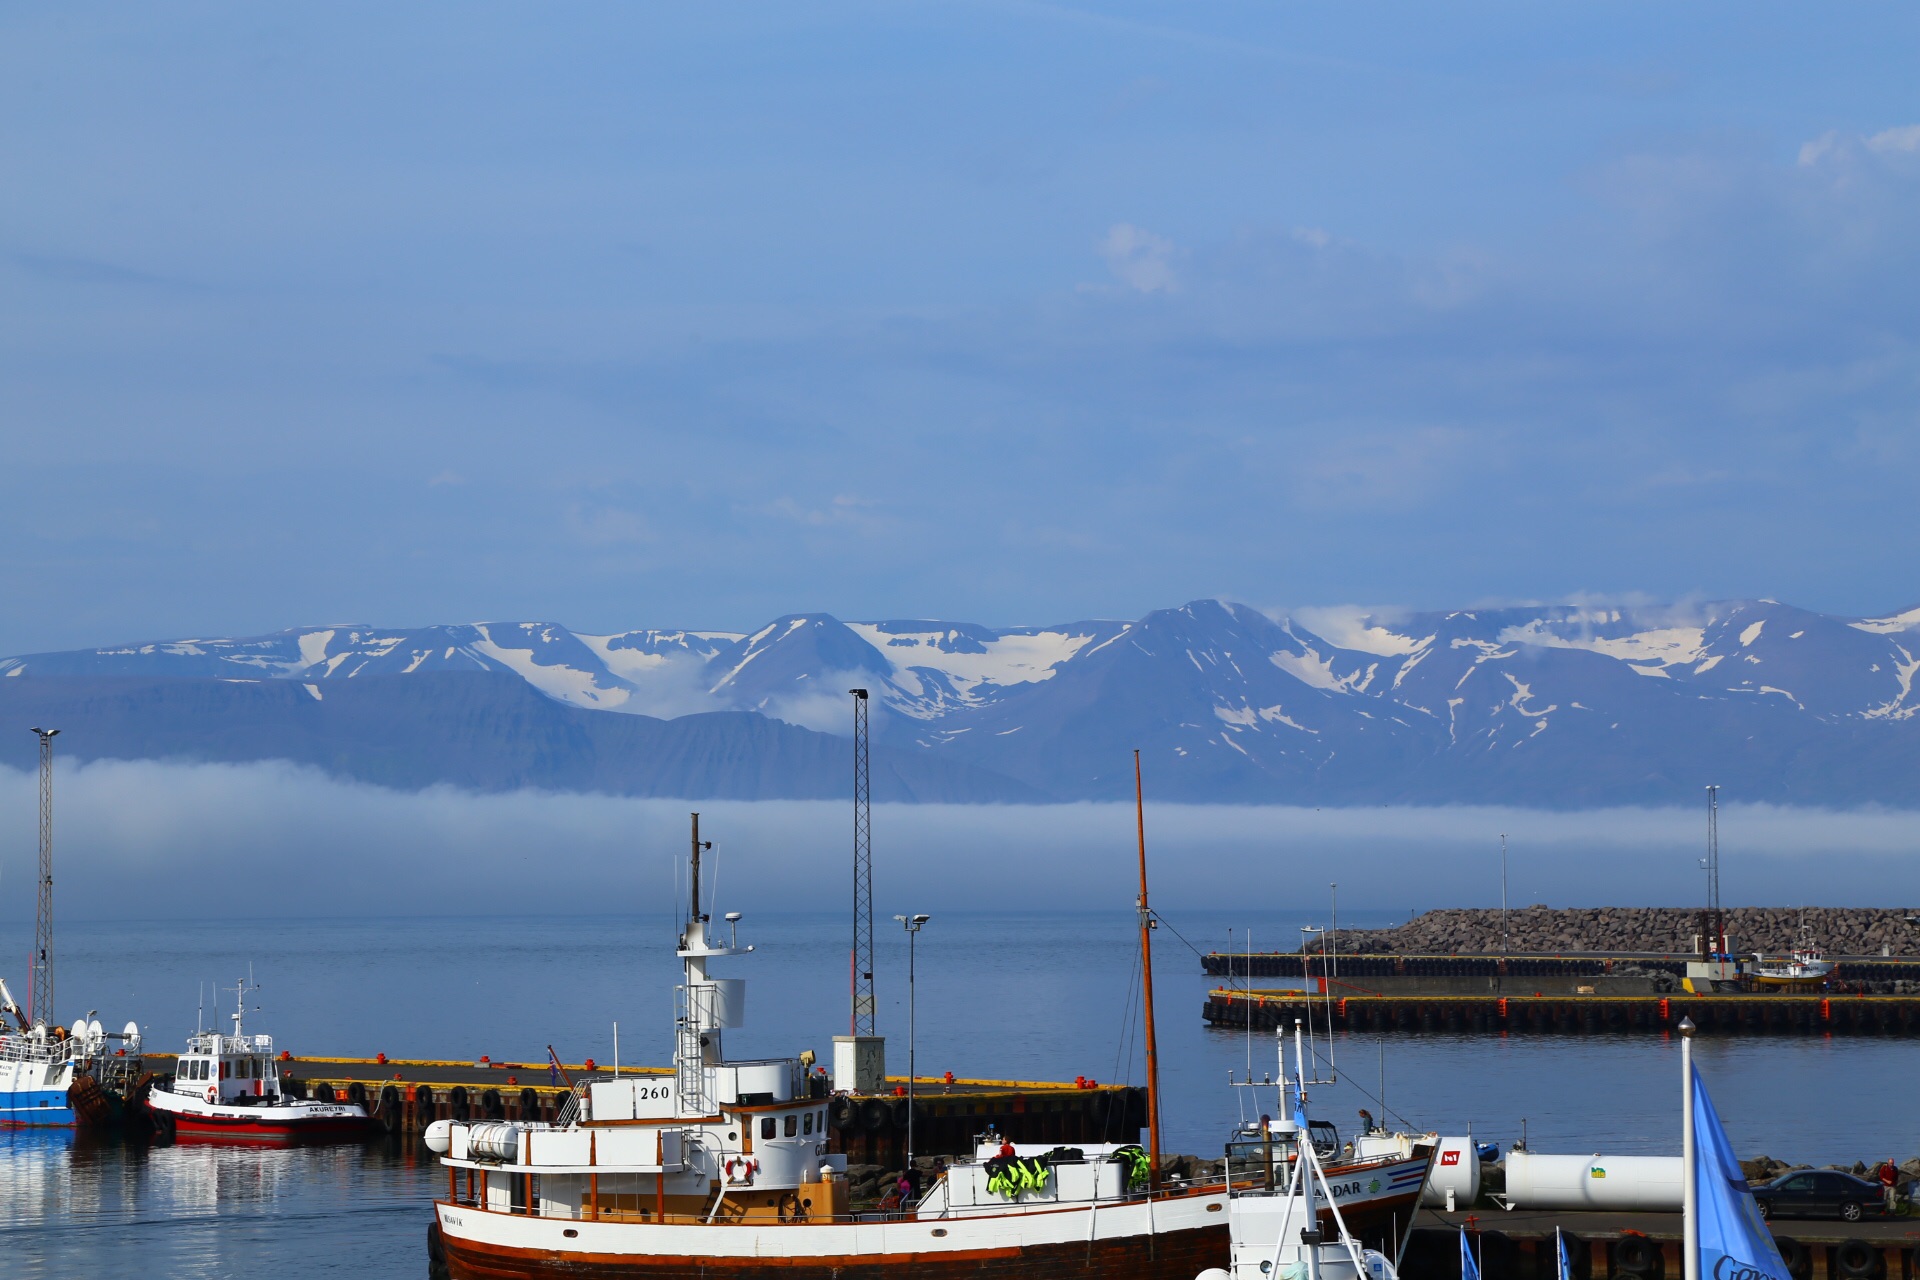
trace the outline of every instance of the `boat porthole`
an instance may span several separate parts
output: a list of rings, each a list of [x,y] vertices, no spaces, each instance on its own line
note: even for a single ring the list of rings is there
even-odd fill
[[[1272,1264],[1271,1260],[1263,1260],[1260,1267],[1262,1274],[1267,1274],[1271,1272],[1272,1268]]]
[[[1221,1212],[1222,1206],[1217,1203],[1208,1204],[1207,1211],[1210,1212]]]
[[[577,1238],[579,1232],[575,1229],[569,1228],[564,1230],[563,1234],[565,1238]]]
[[[936,1228],[932,1230],[932,1235],[935,1237],[945,1237],[948,1231],[944,1228]]]

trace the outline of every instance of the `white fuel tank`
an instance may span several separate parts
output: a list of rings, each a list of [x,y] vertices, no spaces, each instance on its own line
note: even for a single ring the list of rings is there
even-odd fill
[[[1431,1207],[1444,1207],[1448,1202],[1448,1192],[1452,1193],[1455,1205],[1462,1209],[1472,1206],[1478,1199],[1481,1189],[1481,1167],[1472,1137],[1441,1137],[1421,1198],[1421,1204]]]
[[[1681,1157],[1566,1155],[1510,1151],[1506,1163],[1506,1200],[1515,1208],[1644,1211],[1679,1211],[1683,1207],[1684,1171]]]

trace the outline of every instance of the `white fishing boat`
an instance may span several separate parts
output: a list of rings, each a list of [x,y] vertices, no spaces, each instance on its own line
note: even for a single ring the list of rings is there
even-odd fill
[[[1768,987],[1804,987],[1822,984],[1831,976],[1835,967],[1815,941],[1810,931],[1803,922],[1799,942],[1784,959],[1769,960],[1757,952],[1754,957],[1756,967],[1751,976],[1756,985]]]
[[[828,1097],[811,1086],[800,1057],[734,1061],[723,1054],[723,1032],[743,1025],[746,983],[710,972],[713,962],[750,955],[732,931],[723,945],[713,940],[701,889],[697,816],[692,849],[691,904],[676,950],[682,963],[672,1076],[583,1080],[552,1125],[436,1121],[426,1138],[448,1172],[444,1198],[436,1202],[436,1264],[455,1280],[570,1276],[811,1280],[908,1274],[926,1280],[987,1274],[1008,1278],[1127,1277],[1131,1280],[1185,1280],[1227,1258],[1225,1185],[1164,1184],[1157,1174],[1157,1107],[1150,1037],[1148,1078],[1151,1153],[1142,1161],[1120,1146],[1085,1146],[1078,1155],[984,1143],[969,1157],[956,1158],[918,1201],[893,1212],[852,1212],[843,1156],[828,1154]],[[1146,902],[1143,853],[1140,910],[1144,949],[1152,918]]]
[[[1196,1280],[1397,1280],[1396,1264],[1383,1251],[1367,1248],[1358,1235],[1355,1212],[1398,1212],[1404,1230],[1409,1227],[1434,1149],[1427,1146],[1418,1161],[1382,1157],[1374,1177],[1324,1166],[1325,1140],[1316,1141],[1313,1123],[1304,1123],[1305,1070],[1301,1070],[1296,1088],[1301,1103],[1289,1118],[1265,1120],[1259,1149],[1270,1175],[1257,1184],[1233,1187],[1228,1210],[1230,1239],[1228,1267],[1202,1270]],[[1272,1177],[1272,1171],[1284,1168],[1284,1180]],[[1380,1189],[1369,1194],[1362,1189],[1370,1184]]]
[[[130,1022],[118,1033],[109,1033],[92,1014],[68,1028],[28,1019],[0,979],[0,1127],[105,1127],[119,1119],[121,1094],[141,1065],[138,1025]]]
[[[352,1139],[364,1135],[370,1122],[366,1109],[356,1104],[297,1099],[282,1091],[272,1036],[243,1032],[247,982],[236,983],[237,1004],[231,1036],[202,1031],[189,1038],[186,1051],[179,1056],[173,1078],[149,1089],[144,1103],[159,1129],[182,1141],[299,1142]]]

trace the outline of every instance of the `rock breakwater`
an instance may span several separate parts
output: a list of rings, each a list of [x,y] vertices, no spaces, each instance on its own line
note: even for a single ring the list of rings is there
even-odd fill
[[[1515,953],[1557,953],[1599,951],[1631,951],[1679,954],[1690,952],[1700,916],[1698,908],[1609,907],[1556,909],[1538,905],[1508,911],[1508,948]],[[1733,948],[1740,953],[1782,953],[1801,942],[1802,930],[1831,955],[1920,955],[1920,928],[1906,921],[1920,915],[1920,909],[1831,907],[1788,908],[1740,907],[1726,912]],[[1495,909],[1433,909],[1394,929],[1340,931],[1339,950],[1348,953],[1401,954],[1498,954],[1502,948],[1502,913]]]

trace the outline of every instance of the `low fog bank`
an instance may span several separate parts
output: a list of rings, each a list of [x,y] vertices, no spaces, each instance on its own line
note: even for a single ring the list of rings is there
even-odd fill
[[[842,802],[680,802],[552,793],[479,795],[441,788],[411,794],[333,779],[311,769],[275,763],[228,766],[98,761],[59,768],[56,779],[56,903],[61,918],[493,914],[573,910],[593,914],[667,908],[687,845],[687,812],[701,808],[725,907],[752,911],[839,908],[847,897],[850,804]],[[1147,826],[1156,905],[1182,910],[1323,904],[1329,881],[1339,881],[1342,909],[1392,911],[1499,904],[1499,833],[1508,836],[1513,905],[1687,905],[1701,897],[1702,809],[1614,809],[1573,813],[1482,807],[1330,809],[1149,804]],[[1123,910],[1133,898],[1133,808],[1125,804],[1049,806],[880,805],[873,816],[878,909]],[[1920,813],[1884,810],[1826,811],[1725,803],[1721,817],[1724,897],[1736,905],[1865,904],[1920,899]],[[34,775],[0,768],[0,919],[32,917],[37,802]]]

